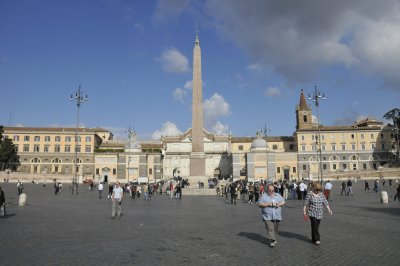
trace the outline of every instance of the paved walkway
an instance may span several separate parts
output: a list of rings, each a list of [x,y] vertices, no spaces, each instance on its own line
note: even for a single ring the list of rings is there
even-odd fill
[[[111,220],[111,203],[107,198],[99,199],[97,191],[90,192],[85,184],[80,186],[80,194],[72,195],[65,191],[56,197],[50,183],[45,189],[41,185],[25,184],[25,191],[28,196],[28,206],[18,207],[17,189],[15,183],[1,184],[5,192],[8,205],[8,216],[0,219],[0,265],[206,265],[398,265],[398,245],[400,238],[400,203],[391,201],[386,205],[379,203],[379,194],[372,192],[363,192],[363,181],[354,184],[354,196],[340,196],[339,183],[334,183],[333,200],[331,204],[334,214],[330,216],[326,214],[321,224],[321,246],[315,246],[310,241],[310,224],[302,219],[302,201],[289,201],[283,211],[284,221],[282,221],[276,247],[272,249],[266,245],[266,235],[259,208],[254,204],[249,204],[239,200],[236,206],[229,204],[222,198],[215,196],[183,196],[182,200],[170,200],[167,195],[156,195],[149,201],[125,197],[123,201],[123,217]],[[385,188],[393,196],[396,188]]]

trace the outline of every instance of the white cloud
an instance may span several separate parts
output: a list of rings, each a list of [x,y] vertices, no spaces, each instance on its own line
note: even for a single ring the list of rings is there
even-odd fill
[[[167,121],[161,126],[163,127],[159,130],[156,130],[156,131],[152,133],[152,139],[154,140],[158,140],[162,137],[160,136],[172,136],[182,134],[182,133],[173,122]]]
[[[229,133],[229,129],[228,125],[225,124],[225,125],[218,121],[217,120],[212,129],[212,130],[215,134],[220,135],[225,135]]]
[[[266,0],[262,1],[254,0],[243,1],[239,0],[224,0],[216,1],[208,0],[206,6],[206,12],[212,24],[223,37],[232,41],[247,52],[251,59],[280,75],[289,83],[309,82],[314,81],[320,68],[329,67],[339,65],[358,70],[382,78],[386,83],[400,86],[400,76],[396,73],[400,66],[400,55],[398,47],[400,47],[400,22],[399,18],[400,4],[399,0],[385,0],[333,1],[329,0],[311,1],[284,1]],[[256,65],[250,65],[249,69],[254,70],[261,69]]]
[[[190,81],[186,81],[183,87],[183,89],[181,88],[176,88],[173,92],[173,98],[178,101],[182,103],[186,103],[188,100],[189,95],[189,91],[192,90],[192,80],[188,80]]]
[[[173,98],[178,101],[182,103],[184,103],[187,97],[188,92],[185,90],[180,88],[176,88],[173,92]]]
[[[277,87],[268,87],[265,92],[265,95],[269,97],[271,97],[280,96],[281,94],[281,92],[279,88]]]
[[[166,50],[162,53],[160,61],[162,65],[164,70],[167,72],[183,73],[189,71],[189,62],[187,58],[175,48],[171,48]]]
[[[186,82],[184,86],[184,88],[188,90],[192,90],[193,86],[193,82],[194,81],[190,80]]]
[[[222,96],[215,92],[210,99],[205,100],[203,105],[204,115],[204,119],[205,127],[210,129],[219,134],[227,133],[229,129],[227,125],[223,125],[222,123],[218,121],[221,117],[225,117],[230,115],[230,106],[225,100]]]

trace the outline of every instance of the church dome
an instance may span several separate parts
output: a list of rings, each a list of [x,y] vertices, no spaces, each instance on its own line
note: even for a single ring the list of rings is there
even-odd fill
[[[254,139],[251,145],[251,150],[256,150],[265,149],[267,148],[267,144],[265,140],[261,138],[256,138],[258,139]]]

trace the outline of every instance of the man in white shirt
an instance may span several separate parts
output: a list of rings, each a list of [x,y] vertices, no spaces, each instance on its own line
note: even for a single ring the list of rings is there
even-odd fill
[[[121,215],[122,205],[121,207],[123,195],[123,190],[120,186],[120,183],[118,182],[117,181],[113,190],[112,197],[112,217],[110,218],[114,219],[115,217],[115,211],[117,206],[118,206],[118,210],[117,215],[119,218]]]
[[[300,192],[301,198],[301,199],[305,199],[307,191],[307,186],[302,180],[300,184],[299,185]]]
[[[328,180],[325,185],[324,192],[324,194],[327,200],[331,200],[331,198],[330,193],[333,186],[331,182]]]
[[[99,194],[99,198],[101,199],[103,187],[103,183],[101,181],[98,186]]]

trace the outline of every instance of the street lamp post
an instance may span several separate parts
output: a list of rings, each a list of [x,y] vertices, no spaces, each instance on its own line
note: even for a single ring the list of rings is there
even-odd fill
[[[80,115],[79,117],[80,111],[80,107],[83,102],[88,101],[88,99],[87,95],[84,95],[83,90],[82,92],[80,85],[78,89],[78,90],[73,93],[75,94],[71,94],[70,101],[76,101],[77,109],[77,123],[75,131],[75,151],[74,170],[74,174],[72,182],[72,194],[75,192],[76,195],[78,192],[78,172],[77,168],[78,152],[78,141],[79,143],[78,134],[79,121]]]
[[[317,85],[315,85],[314,92],[312,93],[312,97],[309,93],[308,99],[313,101],[316,107],[317,113],[318,131],[318,135],[316,141],[317,141],[319,156],[318,178],[318,181],[322,183],[323,179],[322,164],[322,159],[321,140],[321,134],[320,129],[321,125],[320,124],[319,107],[319,103],[320,99],[325,100],[325,97],[323,92],[321,96],[321,92],[317,87]]]

